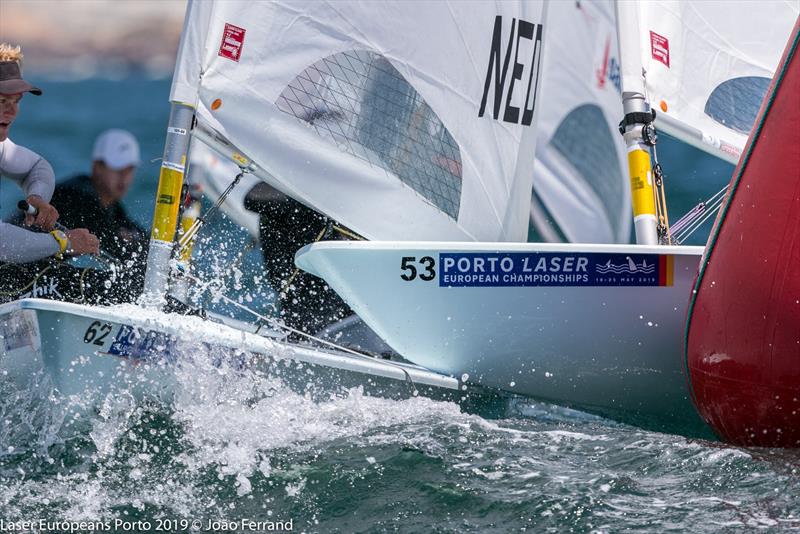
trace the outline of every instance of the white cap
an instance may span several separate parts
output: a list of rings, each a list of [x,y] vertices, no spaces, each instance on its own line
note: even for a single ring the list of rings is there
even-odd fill
[[[140,152],[138,143],[135,138],[130,132],[119,129],[109,129],[100,134],[95,142],[92,156],[94,161],[102,161],[109,167],[114,170],[120,170],[129,166],[138,166],[140,163]]]

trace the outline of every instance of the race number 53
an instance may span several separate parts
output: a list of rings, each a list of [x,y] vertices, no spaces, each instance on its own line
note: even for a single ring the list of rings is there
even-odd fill
[[[401,278],[406,281],[411,281],[418,278],[424,281],[430,281],[434,279],[436,275],[435,270],[435,261],[433,257],[429,256],[425,256],[418,259],[415,257],[403,257],[400,264],[401,274]]]

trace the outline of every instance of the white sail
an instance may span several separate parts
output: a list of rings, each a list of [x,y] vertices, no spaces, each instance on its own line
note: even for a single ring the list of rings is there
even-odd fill
[[[170,100],[196,103],[198,118],[251,158],[276,187],[372,239],[473,239],[491,241],[526,240],[536,135],[537,94],[544,36],[545,1],[486,3],[444,2],[316,2],[309,4],[293,2],[260,3],[229,1],[191,3]]]
[[[593,243],[627,243],[630,238],[631,215],[625,146],[617,126],[623,114],[621,101],[618,48],[613,3],[608,0],[601,2],[555,2],[548,7],[547,26],[556,29],[548,34],[547,49],[544,59],[541,93],[543,106],[539,118],[531,221],[539,237],[549,241],[563,241]]]
[[[784,47],[800,10],[800,3],[793,0],[739,0],[735,2],[719,0],[688,1],[684,0],[650,0],[645,2],[619,1],[618,8],[624,91],[641,84],[643,71],[646,95],[653,108],[657,110],[657,126],[668,133],[711,153],[735,163],[743,148]]]

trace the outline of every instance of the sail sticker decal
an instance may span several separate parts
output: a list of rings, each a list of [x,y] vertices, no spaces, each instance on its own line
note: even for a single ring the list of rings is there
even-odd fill
[[[672,286],[674,257],[667,255],[650,254],[572,253],[527,252],[517,253],[439,253],[439,287],[561,286]]]
[[[667,38],[652,31],[650,31],[651,51],[651,55],[653,59],[662,63],[669,68],[670,66],[670,61],[669,42]]]
[[[23,347],[38,348],[39,333],[38,324],[34,312],[27,310],[18,310],[12,312],[4,317],[0,322],[0,348],[4,348],[4,352],[9,352]]]
[[[596,82],[599,89],[604,89],[607,81],[615,88],[618,93],[621,93],[621,66],[619,60],[611,52],[612,35],[606,35],[605,43],[602,49],[602,56],[599,61],[600,65],[595,71]]]
[[[304,69],[286,87],[276,101],[278,109],[312,126],[318,135],[341,150],[394,176],[454,220],[458,220],[462,183],[462,160],[459,146],[441,119],[403,75],[383,55],[367,50],[349,50],[325,57]]]
[[[238,62],[241,56],[245,34],[246,30],[230,23],[226,23],[224,29],[218,55],[225,58]]]
[[[485,113],[489,95],[493,90],[493,96],[490,108],[492,117],[503,122],[530,126],[533,119],[540,73],[543,28],[541,24],[536,24],[520,19],[511,18],[505,53],[503,53],[503,16],[497,15],[495,20],[483,93],[478,116],[483,117]],[[515,48],[513,64],[511,62],[512,48]],[[522,110],[517,106],[512,105],[512,101],[522,106]],[[515,87],[517,80],[523,84]],[[505,104],[501,106],[505,95]],[[503,111],[501,120],[501,107]]]

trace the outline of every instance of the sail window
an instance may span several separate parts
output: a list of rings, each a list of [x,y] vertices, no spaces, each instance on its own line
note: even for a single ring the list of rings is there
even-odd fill
[[[704,112],[716,121],[729,128],[746,135],[751,131],[763,99],[769,87],[771,80],[765,77],[751,76],[729,79],[716,87],[712,92],[705,105]]]
[[[354,50],[339,53],[323,58],[304,70],[284,89],[276,102],[278,108],[313,126],[318,134],[344,151],[392,174],[453,219],[457,219],[461,197],[462,163],[459,147],[440,119],[402,75],[383,56],[370,51]]]
[[[613,229],[614,236],[618,235],[622,221],[620,214],[625,207],[624,183],[613,135],[607,124],[601,108],[594,104],[584,104],[570,111],[558,126],[550,142],[551,146],[556,149],[600,199]]]

